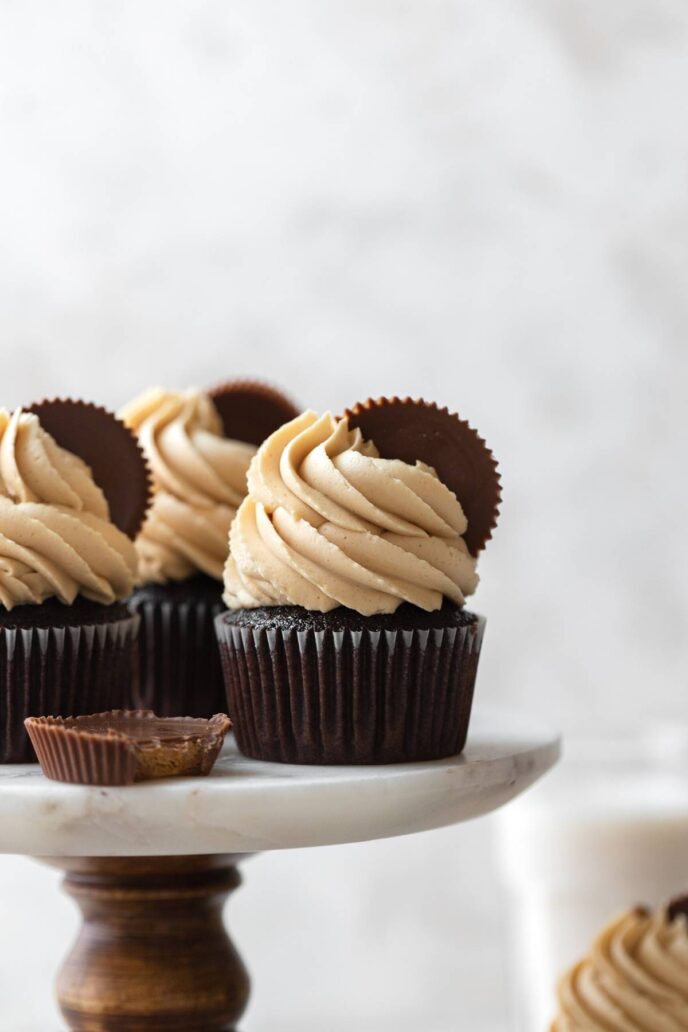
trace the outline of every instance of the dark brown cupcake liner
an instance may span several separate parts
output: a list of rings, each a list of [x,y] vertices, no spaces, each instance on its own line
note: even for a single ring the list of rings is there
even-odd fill
[[[221,750],[225,735],[231,724],[225,714],[216,714],[209,720],[191,720],[187,718],[161,718],[146,710],[127,711],[117,710],[81,717],[63,719],[50,716],[26,719],[26,727],[44,774],[53,780],[78,784],[111,786],[128,785],[138,781],[177,776],[205,776],[209,774]]]
[[[224,609],[218,584],[217,596],[199,594],[181,598],[175,597],[174,586],[168,595],[163,586],[154,586],[152,591],[145,587],[134,593],[129,603],[130,609],[141,617],[135,673],[126,705],[138,709],[151,709],[161,716],[184,716],[208,718],[225,709],[225,693],[219,654],[214,629],[214,619]]]
[[[0,763],[28,763],[36,760],[24,726],[26,717],[42,715],[66,716],[84,714],[120,707],[131,683],[138,617],[132,615],[115,621],[73,626],[0,628]]]
[[[215,622],[227,692],[227,706],[240,750],[247,756],[268,761],[303,764],[380,764],[438,759],[460,753],[465,746],[485,621],[481,616],[465,626],[422,629],[301,630],[247,626],[229,622],[230,614],[221,614]]]

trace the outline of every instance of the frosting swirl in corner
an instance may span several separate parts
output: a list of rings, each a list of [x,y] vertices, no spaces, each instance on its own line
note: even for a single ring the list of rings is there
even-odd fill
[[[683,913],[671,920],[665,910],[654,914],[639,908],[621,916],[604,929],[596,940],[589,955],[564,976],[558,987],[559,1013],[551,1027],[551,1032],[684,1032],[688,1029],[688,921]]]
[[[249,493],[240,506],[230,532],[230,552],[225,568],[225,601],[230,608],[296,604],[322,613],[343,605],[365,615],[393,612],[405,601],[430,611],[440,608],[445,597],[461,606],[477,585],[476,564],[461,536],[468,526],[459,501],[428,465],[380,458],[373,443],[364,440],[359,429],[350,430],[347,421],[308,411],[281,427],[263,443],[252,462],[248,474]]]
[[[210,397],[196,390],[177,392],[154,388],[135,399],[121,410],[119,416],[137,435],[153,473],[155,494],[147,518],[136,540],[140,581],[161,583],[182,580],[200,571],[220,581],[227,552],[229,526],[246,492],[246,476],[249,463],[256,450],[253,445],[225,438],[220,417]]]
[[[108,503],[86,463],[73,453],[61,448],[41,426],[38,416],[18,409],[12,414],[0,409],[0,605],[7,609],[24,604],[39,604],[52,596],[70,605],[78,594],[102,604],[109,604],[127,597],[133,588],[136,572],[136,554],[133,542],[110,521]]]

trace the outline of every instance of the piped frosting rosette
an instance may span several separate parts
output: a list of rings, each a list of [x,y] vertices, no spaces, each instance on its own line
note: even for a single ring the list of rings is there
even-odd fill
[[[254,445],[225,437],[221,418],[209,395],[197,390],[169,391],[155,387],[125,406],[120,413],[122,419],[137,435],[151,467],[155,488],[153,504],[136,543],[141,581],[162,582],[184,579],[200,571],[220,580],[227,551],[227,536],[231,522],[246,492],[246,472],[256,449]]]
[[[108,499],[94,479],[91,469],[82,458],[60,446],[42,425],[38,415],[20,408],[11,413],[0,411],[0,603],[7,611],[18,605],[39,604],[52,596],[69,605],[79,594],[97,603],[108,604],[128,596],[134,585],[136,573],[136,553],[131,539],[111,521]],[[64,411],[76,410],[84,421],[84,434],[94,417],[117,423],[109,414],[80,402],[56,402],[51,405]]]
[[[248,470],[248,494],[239,508],[230,532],[230,554],[225,567],[225,600],[230,609],[293,604],[322,613],[342,605],[365,615],[393,612],[405,601],[429,611],[441,608],[444,597],[461,606],[477,585],[476,563],[463,538],[468,525],[459,500],[428,464],[381,457],[372,441],[366,441],[359,429],[350,429],[348,420],[307,411],[276,431],[259,449]]]
[[[245,473],[262,437],[297,412],[292,403],[279,392],[266,385],[250,381],[230,381],[207,392],[197,390],[173,391],[153,387],[121,409],[120,416],[137,435],[152,469],[156,494],[149,516],[137,540],[140,581],[163,583],[184,580],[199,571],[221,581],[230,524],[247,489]]]
[[[559,1013],[551,1028],[552,1032],[683,1032],[688,1028],[688,921],[684,912],[672,916],[666,909],[653,913],[643,908],[637,908],[620,916],[601,932],[588,955],[561,980],[558,991]]]

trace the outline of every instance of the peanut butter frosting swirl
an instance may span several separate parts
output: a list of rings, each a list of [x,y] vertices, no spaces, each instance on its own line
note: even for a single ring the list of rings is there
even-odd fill
[[[109,604],[127,597],[133,588],[136,574],[136,554],[133,542],[110,521],[108,502],[93,478],[90,468],[76,455],[60,447],[42,427],[37,416],[18,409],[12,414],[0,409],[0,605],[9,610],[17,605],[41,603],[52,596],[70,605],[78,594],[102,604]]]
[[[227,553],[229,526],[246,492],[246,476],[249,464],[256,450],[254,446],[224,437],[221,419],[210,397],[197,389],[177,392],[154,388],[137,397],[120,411],[119,416],[137,435],[153,473],[155,498],[136,542],[140,581],[161,583],[182,580],[201,571],[220,581]]]
[[[462,538],[468,526],[459,501],[428,465],[380,458],[373,442],[363,440],[360,430],[350,430],[347,420],[307,411],[273,433],[259,449],[248,470],[248,494],[239,508],[230,532],[230,553],[225,568],[225,601],[230,608],[296,604],[321,613],[343,605],[366,615],[394,612],[405,600],[429,611],[440,608],[445,597],[461,606],[477,585],[476,564]]]
[[[561,981],[558,990],[559,1013],[551,1028],[551,1032],[683,1032],[688,1031],[688,921],[682,913],[671,919],[665,910],[653,914],[639,908],[621,916],[604,929],[596,940],[589,955],[573,968]]]

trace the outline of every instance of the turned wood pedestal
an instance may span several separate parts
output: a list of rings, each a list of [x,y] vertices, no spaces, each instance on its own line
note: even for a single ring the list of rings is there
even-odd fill
[[[34,855],[66,871],[65,888],[82,910],[83,926],[57,980],[58,1001],[69,1028],[83,1032],[229,1032],[237,1029],[247,1003],[249,987],[246,971],[224,928],[222,911],[226,898],[241,882],[235,863],[244,855],[261,851],[361,841],[423,831],[465,821],[496,809],[530,786],[555,763],[560,751],[557,735],[517,716],[476,712],[464,755],[429,763],[373,767],[301,767],[260,763],[239,755],[231,738],[208,778],[172,779],[121,788],[98,788],[60,784],[46,780],[37,766],[0,766],[0,852]]]
[[[232,856],[191,856],[139,858],[77,858],[53,862],[66,871],[64,887],[77,903],[84,917],[80,933],[56,981],[59,1006],[70,1029],[86,1032],[229,1032],[236,1029],[249,997],[249,976],[225,929],[222,915],[226,898],[242,881]]]

